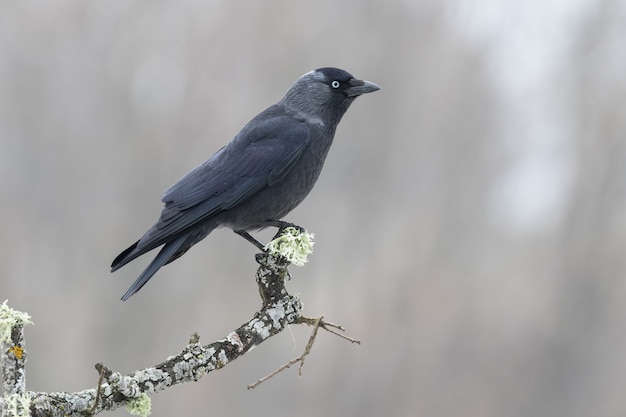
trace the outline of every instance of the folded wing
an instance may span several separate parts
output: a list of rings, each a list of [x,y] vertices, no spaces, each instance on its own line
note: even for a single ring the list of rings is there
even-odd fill
[[[176,238],[194,228],[199,227],[212,216],[237,206],[265,187],[278,183],[287,175],[310,141],[310,133],[305,123],[292,117],[282,115],[263,119],[254,119],[227,145],[168,189],[162,199],[165,206],[157,223],[132,247],[118,256],[112,265],[113,271],[141,255]]]

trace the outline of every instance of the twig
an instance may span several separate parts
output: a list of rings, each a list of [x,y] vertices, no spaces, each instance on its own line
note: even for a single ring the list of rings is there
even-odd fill
[[[102,384],[104,379],[105,371],[108,370],[102,363],[98,363],[94,366],[99,373],[99,377],[96,389],[96,394],[93,405],[89,411],[91,414],[95,414],[101,395],[102,391]]]
[[[318,325],[317,323],[320,319],[315,318],[311,318],[302,316],[298,319],[298,323],[300,323],[314,326],[318,326],[331,333],[339,337],[352,343],[361,345],[361,341],[348,336],[333,329],[336,329],[345,332],[346,331],[344,327],[340,325],[322,320]]]
[[[310,354],[313,345],[316,339],[318,331],[320,327],[327,331],[353,343],[361,344],[361,342],[338,332],[335,329],[346,331],[342,326],[332,323],[324,321],[324,316],[320,316],[319,318],[311,318],[302,316],[298,318],[297,323],[312,325],[313,329],[303,353],[297,357],[292,359],[269,374],[248,385],[247,389],[253,389],[262,383],[272,378],[281,372],[289,368],[296,363],[300,362],[300,364],[298,372],[300,377],[302,377],[302,370],[306,356]]]
[[[302,355],[298,357],[293,359],[292,359],[285,364],[281,366],[271,373],[259,379],[253,383],[248,385],[247,388],[249,389],[253,389],[255,388],[262,383],[269,379],[273,377],[277,374],[290,367],[301,360]]]

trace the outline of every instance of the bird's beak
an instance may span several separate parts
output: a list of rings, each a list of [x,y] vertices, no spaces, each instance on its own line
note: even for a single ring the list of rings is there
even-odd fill
[[[380,90],[380,87],[374,83],[364,80],[352,79],[350,81],[351,87],[346,90],[345,91],[348,97],[355,97],[359,96],[363,94],[374,92]]]

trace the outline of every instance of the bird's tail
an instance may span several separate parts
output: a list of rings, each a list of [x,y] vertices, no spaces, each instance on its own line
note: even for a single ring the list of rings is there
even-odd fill
[[[111,272],[114,272],[134,259],[141,255],[134,253],[140,241],[137,241],[118,255],[113,261],[111,265]]]
[[[164,246],[157,255],[135,281],[120,300],[125,301],[142,288],[153,275],[164,265],[174,259],[172,259],[181,248],[189,236],[185,234],[176,239],[164,245]],[[132,245],[128,250],[135,249]]]

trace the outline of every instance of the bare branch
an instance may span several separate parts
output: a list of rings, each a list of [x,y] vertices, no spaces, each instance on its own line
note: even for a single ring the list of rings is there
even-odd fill
[[[4,343],[0,357],[4,381],[4,398],[0,398],[0,409],[3,417],[17,415],[25,411],[32,416],[77,416],[94,415],[104,410],[113,410],[122,406],[134,406],[133,411],[143,415],[149,415],[149,395],[181,383],[196,381],[209,372],[220,369],[269,338],[284,330],[290,324],[306,323],[315,326],[303,354],[282,367],[286,368],[299,361],[302,367],[304,357],[310,353],[319,326],[338,335],[328,327],[343,329],[339,326],[324,322],[322,316],[318,319],[309,319],[301,316],[301,303],[299,298],[289,295],[283,283],[289,276],[287,269],[289,262],[283,257],[266,253],[255,255],[259,266],[256,277],[263,306],[252,318],[224,338],[204,346],[199,343],[199,337],[195,332],[191,337],[187,346],[178,354],[170,357],[160,364],[125,375],[111,370],[103,364],[97,364],[98,378],[97,388],[71,393],[64,392],[50,393],[25,391],[24,374],[25,351],[23,339],[23,322],[12,325],[11,340]],[[137,405],[148,402],[147,407]],[[269,377],[264,377],[258,384]],[[354,340],[338,334],[349,340]]]
[[[0,402],[0,409],[2,416],[26,414],[29,406],[29,399],[25,394],[25,366],[27,354],[25,347],[23,328],[25,324],[32,324],[28,314],[16,311],[7,306],[7,300],[0,307],[0,364],[2,364],[2,369],[3,389],[5,400]]]
[[[247,389],[253,389],[262,383],[270,379],[279,373],[289,368],[294,364],[300,362],[299,371],[299,376],[302,377],[302,370],[306,356],[311,353],[312,347],[316,339],[319,327],[327,331],[353,343],[361,344],[361,342],[338,332],[333,329],[345,330],[342,326],[324,321],[324,316],[320,316],[319,318],[310,318],[302,316],[296,320],[296,324],[303,324],[312,325],[313,329],[303,353],[297,357],[292,359],[269,374],[248,385]]]

